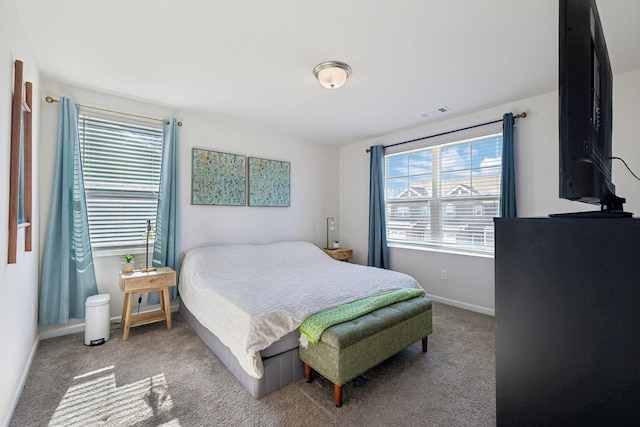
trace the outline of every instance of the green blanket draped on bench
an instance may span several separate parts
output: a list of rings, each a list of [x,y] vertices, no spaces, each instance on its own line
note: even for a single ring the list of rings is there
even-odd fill
[[[358,300],[319,312],[307,318],[298,328],[301,333],[300,344],[306,347],[309,341],[314,345],[318,343],[325,329],[337,324],[346,322],[354,319],[386,306],[420,296],[424,293],[424,290],[413,288],[403,288],[382,294]]]

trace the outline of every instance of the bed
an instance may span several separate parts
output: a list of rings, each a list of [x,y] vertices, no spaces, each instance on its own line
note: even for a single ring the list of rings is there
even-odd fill
[[[276,390],[304,376],[304,366],[298,355],[298,327],[308,317],[317,312],[364,298],[402,288],[421,288],[413,277],[401,273],[334,260],[313,244],[306,242],[282,242],[262,245],[211,246],[189,250],[185,255],[181,269],[179,286],[181,314],[203,340],[252,395],[257,398]]]

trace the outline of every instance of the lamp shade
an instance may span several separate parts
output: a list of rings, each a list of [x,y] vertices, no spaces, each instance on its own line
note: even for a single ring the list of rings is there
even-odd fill
[[[344,84],[351,73],[351,68],[345,63],[338,61],[328,61],[317,65],[313,71],[314,74],[322,86],[329,89],[335,89],[339,88]]]

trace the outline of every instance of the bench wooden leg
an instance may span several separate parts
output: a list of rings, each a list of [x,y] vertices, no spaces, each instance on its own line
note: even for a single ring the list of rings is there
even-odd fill
[[[305,376],[307,384],[312,382],[312,369],[309,365],[305,363],[304,365],[305,367]]]
[[[426,336],[422,338],[422,350],[423,352],[427,352],[428,346],[428,336]]]
[[[342,405],[342,385],[334,384],[334,395],[335,403],[336,407],[341,407]]]

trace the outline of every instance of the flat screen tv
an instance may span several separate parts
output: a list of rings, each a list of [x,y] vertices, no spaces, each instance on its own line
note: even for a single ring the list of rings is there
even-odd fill
[[[615,195],[615,187],[612,182],[612,95],[613,77],[606,44],[595,0],[561,0],[559,11],[559,150],[560,167],[559,196],[565,199],[599,205],[601,209],[596,212],[576,213],[576,215],[613,216],[632,216],[622,211],[625,199]]]

